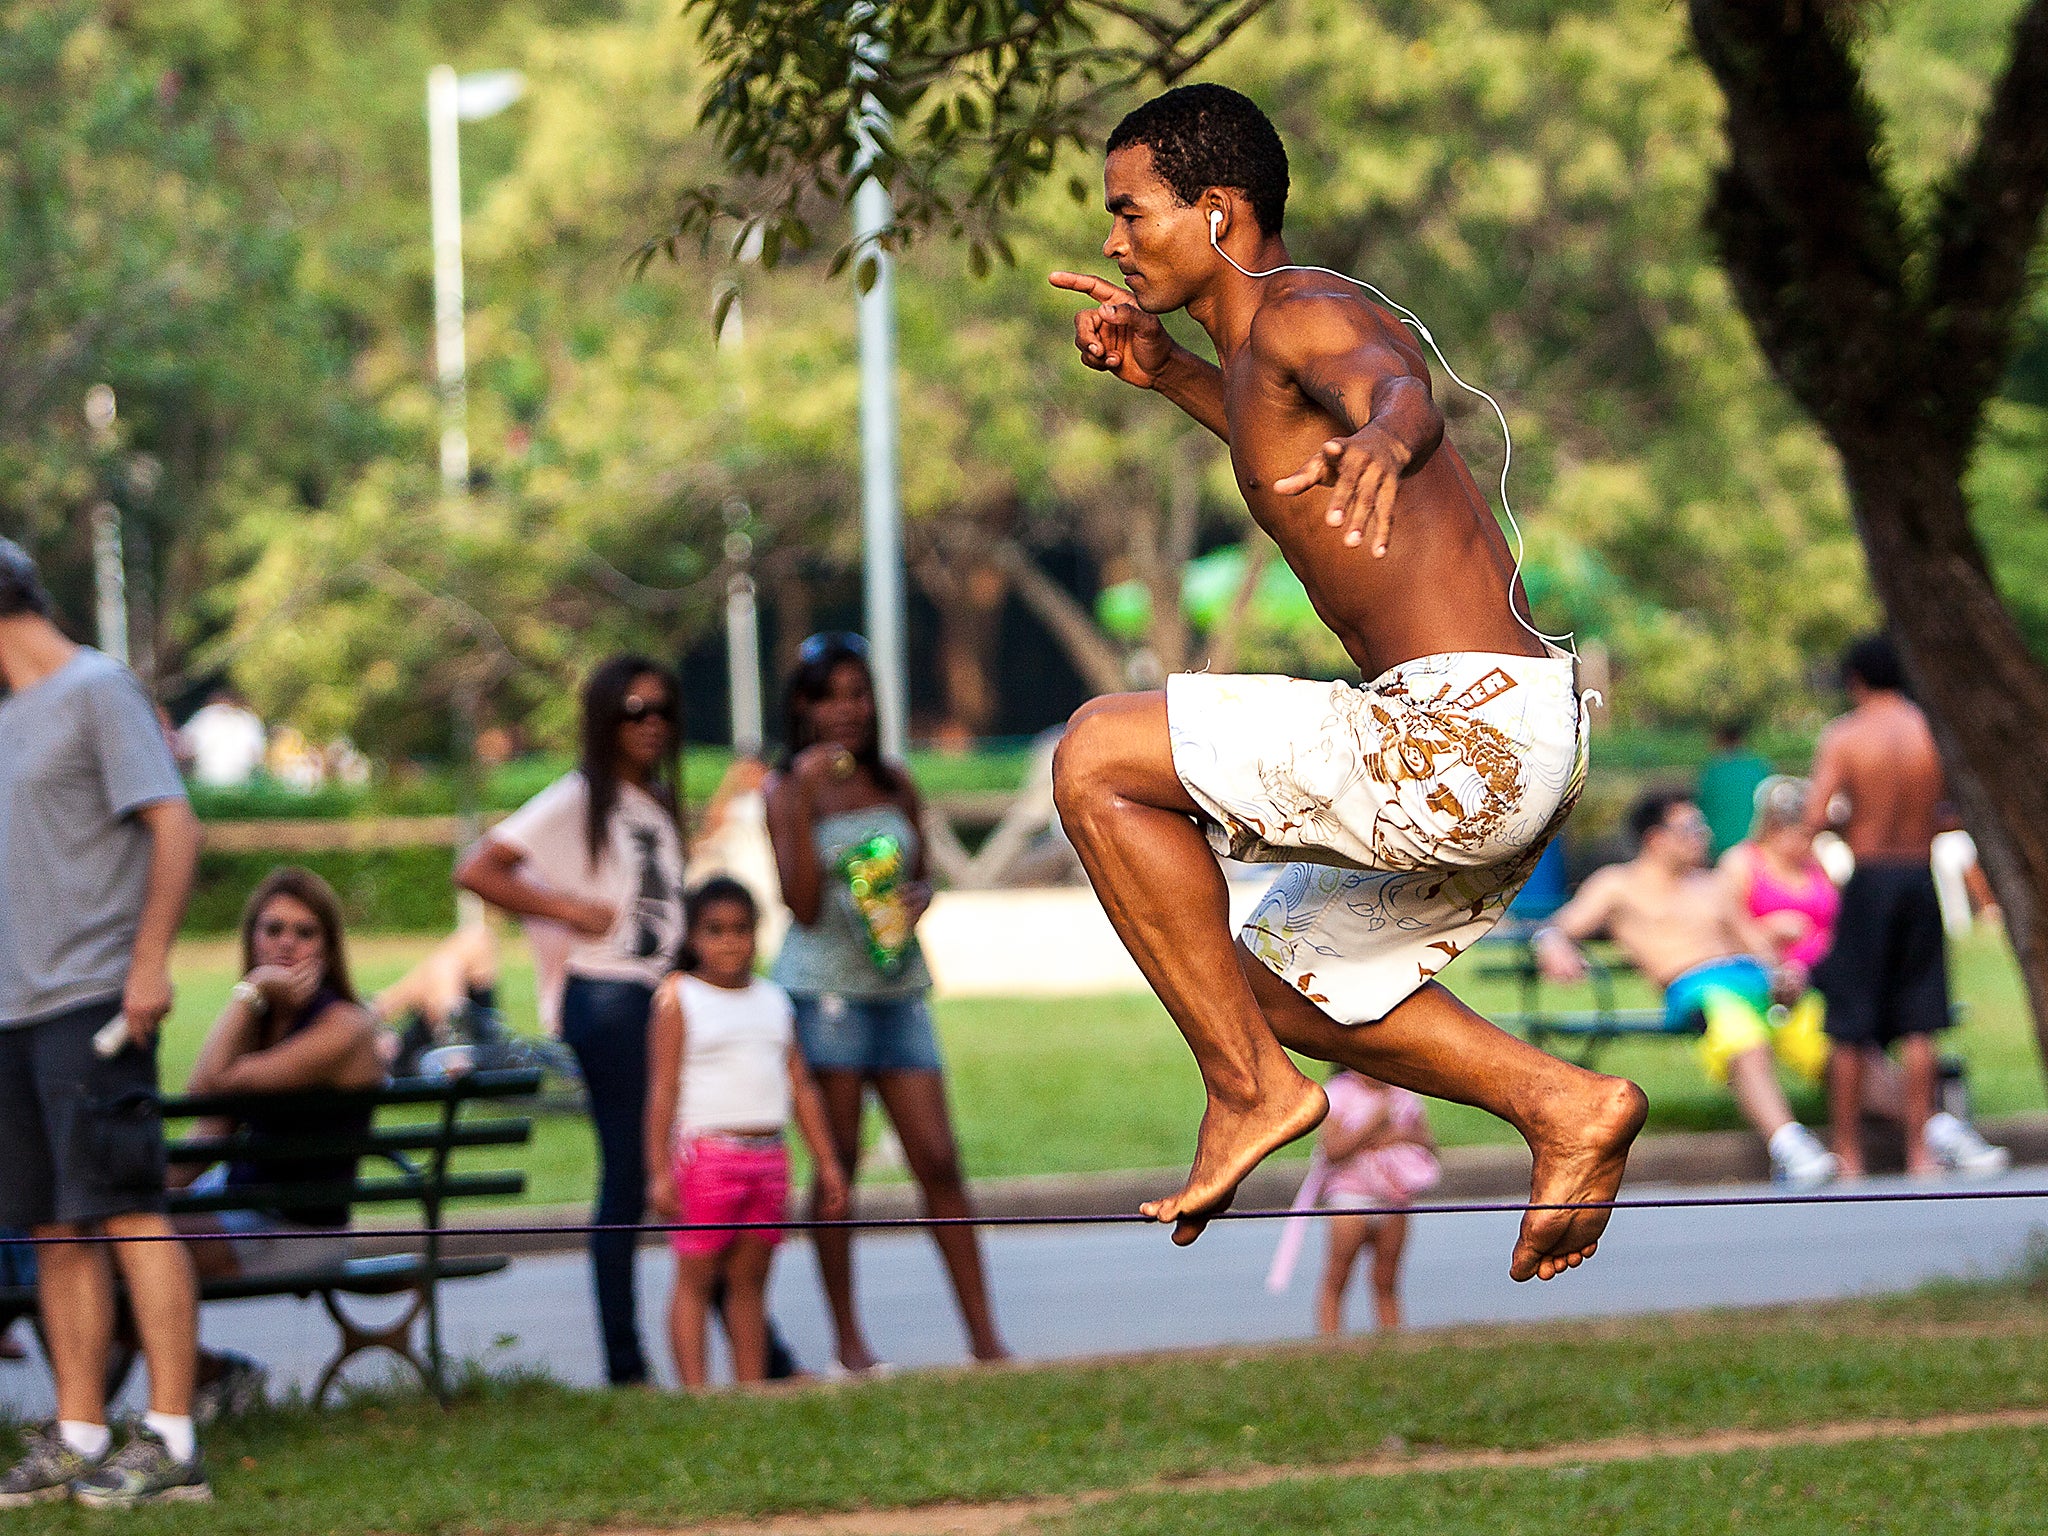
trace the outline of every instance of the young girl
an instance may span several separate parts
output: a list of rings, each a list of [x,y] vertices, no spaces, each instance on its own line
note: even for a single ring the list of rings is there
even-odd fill
[[[1402,1206],[1438,1181],[1440,1173],[1422,1099],[1412,1093],[1347,1069],[1338,1071],[1325,1085],[1330,1104],[1308,1174],[1294,1203],[1295,1210]],[[1343,1295],[1361,1248],[1373,1247],[1372,1279],[1378,1327],[1388,1330],[1402,1326],[1397,1280],[1409,1222],[1405,1212],[1382,1215],[1337,1215],[1324,1219],[1329,1230],[1328,1260],[1318,1293],[1318,1332],[1328,1335],[1342,1332]],[[1269,1290],[1284,1291],[1305,1236],[1306,1217],[1290,1219],[1268,1278]]]
[[[689,1222],[771,1222],[785,1219],[790,1176],[784,1129],[793,1112],[819,1174],[819,1215],[835,1219],[846,1212],[846,1191],[816,1088],[795,1047],[792,1003],[782,988],[753,976],[758,908],[752,895],[735,880],[716,877],[686,898],[682,969],[662,982],[653,1001],[645,1132],[649,1208],[661,1218]],[[674,1232],[677,1274],[669,1321],[677,1373],[686,1388],[707,1384],[706,1332],[714,1288],[724,1279],[724,1314],[737,1382],[764,1380],[767,1362],[766,1290],[777,1230]]]

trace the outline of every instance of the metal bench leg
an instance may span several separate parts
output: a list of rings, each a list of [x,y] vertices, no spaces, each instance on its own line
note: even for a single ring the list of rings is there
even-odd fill
[[[356,1355],[375,1348],[386,1349],[408,1363],[439,1402],[443,1400],[442,1383],[416,1351],[411,1340],[412,1327],[426,1309],[433,1289],[430,1283],[415,1288],[410,1305],[394,1323],[381,1328],[366,1327],[347,1315],[333,1290],[321,1290],[320,1298],[342,1337],[340,1347],[320,1379],[312,1403],[322,1407],[344,1364]]]

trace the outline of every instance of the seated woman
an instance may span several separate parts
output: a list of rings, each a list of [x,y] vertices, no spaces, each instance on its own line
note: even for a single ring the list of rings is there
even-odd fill
[[[346,962],[339,901],[327,883],[302,867],[276,869],[258,885],[245,906],[241,924],[242,974],[201,1048],[185,1089],[192,1094],[294,1094],[310,1090],[375,1088],[386,1079],[375,1020],[354,993]],[[350,1221],[347,1205],[313,1209],[231,1211],[180,1219],[181,1230],[234,1233],[233,1238],[190,1244],[201,1279],[319,1270],[338,1262],[348,1252],[347,1236],[300,1237],[293,1232],[336,1232]],[[256,1164],[173,1167],[170,1182],[206,1191],[288,1181],[347,1182],[355,1177],[355,1158],[341,1155]],[[261,1397],[262,1367],[244,1357],[201,1353],[199,1398],[216,1410],[254,1405]],[[260,1133],[295,1134],[324,1131],[343,1135],[367,1131],[371,1112],[366,1105],[341,1105],[315,1114],[296,1102],[287,1113],[247,1112],[239,1122]],[[201,1135],[229,1135],[236,1122],[212,1119],[197,1127]]]

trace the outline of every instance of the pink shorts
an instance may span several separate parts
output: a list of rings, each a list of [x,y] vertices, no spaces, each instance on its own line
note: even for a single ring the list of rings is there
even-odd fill
[[[726,1137],[713,1132],[685,1141],[678,1150],[674,1167],[680,1223],[765,1223],[786,1220],[790,1172],[789,1152],[779,1138],[772,1143]],[[681,1256],[708,1256],[722,1252],[743,1236],[763,1240],[771,1246],[781,1241],[781,1232],[773,1230],[746,1231],[690,1231],[670,1233],[671,1246]]]

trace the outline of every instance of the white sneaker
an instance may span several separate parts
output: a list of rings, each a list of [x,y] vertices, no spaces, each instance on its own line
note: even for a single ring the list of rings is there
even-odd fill
[[[1945,1169],[1962,1175],[1983,1176],[2001,1173],[2010,1168],[2012,1159],[2008,1149],[1990,1144],[1970,1125],[1945,1110],[1929,1117],[1923,1137],[1926,1148]]]
[[[1820,1187],[1834,1181],[1840,1174],[1839,1160],[1805,1127],[1794,1123],[1781,1128],[1770,1140],[1769,1145],[1773,1182],[1790,1190],[1806,1190]]]

